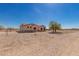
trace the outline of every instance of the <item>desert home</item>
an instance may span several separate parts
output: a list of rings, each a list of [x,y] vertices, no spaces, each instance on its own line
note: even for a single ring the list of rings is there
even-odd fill
[[[45,31],[45,29],[46,29],[44,25],[31,24],[21,24],[20,27],[20,31],[24,32],[29,31]]]

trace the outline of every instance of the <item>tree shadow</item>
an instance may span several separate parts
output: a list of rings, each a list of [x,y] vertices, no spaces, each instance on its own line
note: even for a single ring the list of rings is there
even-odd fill
[[[47,32],[50,34],[64,34],[61,32]]]

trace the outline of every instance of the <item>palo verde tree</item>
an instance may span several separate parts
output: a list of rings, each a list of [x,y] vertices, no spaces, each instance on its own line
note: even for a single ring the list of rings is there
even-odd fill
[[[49,24],[49,29],[52,30],[54,31],[52,32],[56,32],[56,30],[60,30],[61,28],[61,24],[59,24],[59,23],[55,21],[51,21]]]

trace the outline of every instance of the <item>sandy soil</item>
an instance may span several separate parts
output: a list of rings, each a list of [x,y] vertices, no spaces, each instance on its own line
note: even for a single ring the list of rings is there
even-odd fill
[[[0,32],[0,55],[6,56],[4,55],[9,56],[63,56],[68,55],[66,56],[75,55],[79,55],[79,31],[64,31],[61,33],[55,33],[57,34],[49,33],[47,30],[46,32],[42,32],[30,33],[22,33],[10,32],[9,31],[8,36],[6,32]]]

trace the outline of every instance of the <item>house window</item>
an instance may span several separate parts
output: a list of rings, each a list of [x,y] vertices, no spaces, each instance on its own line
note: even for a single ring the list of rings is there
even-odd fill
[[[26,27],[29,28],[29,26]]]
[[[30,28],[32,28],[31,25]]]
[[[36,30],[36,27],[34,27],[34,30]]]
[[[41,32],[43,29],[44,28],[41,28]]]

